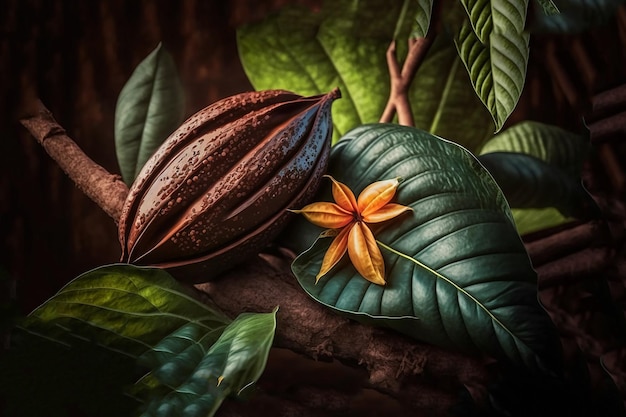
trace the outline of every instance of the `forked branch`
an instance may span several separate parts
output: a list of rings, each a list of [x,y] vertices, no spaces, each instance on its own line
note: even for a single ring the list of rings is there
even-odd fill
[[[409,39],[409,50],[406,58],[401,68],[396,52],[396,42],[392,41],[386,53],[387,62],[389,70],[391,85],[389,98],[380,120],[381,123],[388,123],[392,121],[395,114],[397,114],[399,124],[407,126],[415,126],[409,99],[409,89],[411,84],[433,41],[433,36],[430,34],[425,37],[413,38]]]

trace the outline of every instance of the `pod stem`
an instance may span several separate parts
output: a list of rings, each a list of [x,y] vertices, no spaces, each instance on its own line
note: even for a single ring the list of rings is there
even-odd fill
[[[58,124],[51,112],[38,99],[20,122],[43,147],[50,156],[70,178],[82,192],[102,208],[117,224],[121,216],[123,205],[129,192],[128,188],[119,175],[112,174],[88,157],[72,139],[68,137],[64,128]]]

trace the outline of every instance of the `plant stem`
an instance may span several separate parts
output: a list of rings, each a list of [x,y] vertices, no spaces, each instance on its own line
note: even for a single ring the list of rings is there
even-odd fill
[[[35,111],[20,120],[21,124],[27,129],[77,186],[80,190],[97,204],[117,223],[121,216],[123,205],[129,192],[128,188],[119,175],[112,174],[96,163],[85,154],[71,138],[67,136],[65,130],[59,125],[50,112],[38,99]]]
[[[391,42],[386,54],[391,83],[391,88],[389,98],[380,120],[381,123],[389,123],[393,120],[394,114],[398,114],[398,123],[407,126],[415,126],[414,122],[409,99],[409,89],[411,84],[433,41],[433,36],[430,32],[426,37],[414,38],[409,39],[409,48],[407,56],[401,68],[397,58],[395,41]]]

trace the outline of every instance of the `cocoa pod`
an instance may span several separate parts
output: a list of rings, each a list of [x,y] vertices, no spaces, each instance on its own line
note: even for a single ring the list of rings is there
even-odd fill
[[[169,270],[177,277],[190,282],[206,281],[257,253],[274,239],[292,215],[287,209],[301,207],[312,198],[327,167],[332,134],[331,107],[333,101],[341,95],[336,88],[329,94],[307,97],[280,90],[271,90],[239,94],[216,102],[190,117],[168,138],[147,162],[132,185],[119,222],[119,238],[122,249],[122,262],[160,267]]]

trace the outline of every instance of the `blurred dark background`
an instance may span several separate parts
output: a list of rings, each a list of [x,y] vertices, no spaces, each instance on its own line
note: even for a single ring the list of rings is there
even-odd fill
[[[161,42],[175,58],[186,93],[187,116],[219,99],[252,88],[240,64],[235,41],[235,27],[264,17],[267,13],[295,2],[316,9],[321,0],[232,0],[228,1],[186,0],[177,1],[155,0],[3,0],[0,4],[0,202],[0,313],[3,319],[26,314],[77,275],[99,265],[118,261],[120,255],[116,225],[99,207],[80,192],[39,145],[18,122],[29,102],[38,96],[84,152],[110,172],[119,172],[114,150],[113,127],[116,98],[137,64]],[[585,171],[586,187],[602,202],[609,231],[600,237],[594,235],[593,252],[585,247],[551,252],[553,257],[563,257],[555,283],[544,287],[545,301],[554,302],[554,316],[565,339],[569,337],[574,347],[587,353],[594,372],[602,373],[598,358],[606,348],[590,329],[608,329],[600,320],[605,302],[614,303],[623,319],[626,273],[623,226],[626,212],[623,208],[626,186],[626,144],[626,90],[619,89],[626,81],[626,11],[623,6],[607,24],[582,34],[534,36],[531,41],[531,57],[524,94],[508,125],[527,118],[578,130],[586,123],[597,137]],[[609,298],[588,297],[592,292],[586,279],[610,288]],[[616,92],[617,98],[602,109],[602,93]],[[563,231],[551,230],[541,235],[527,237],[527,241],[540,240]],[[563,270],[576,277],[571,284],[563,280]],[[602,249],[602,263],[595,258],[598,246]],[[626,400],[626,371],[621,376]],[[623,348],[617,360],[626,361]],[[564,243],[556,237],[555,246]]]

